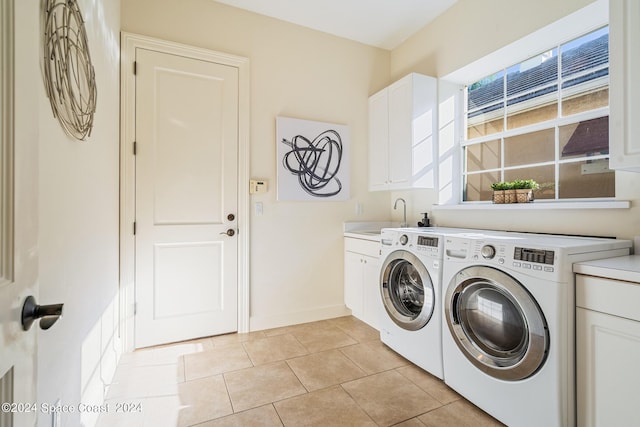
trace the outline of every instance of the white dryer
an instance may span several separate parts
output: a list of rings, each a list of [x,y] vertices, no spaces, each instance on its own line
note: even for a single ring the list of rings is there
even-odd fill
[[[510,426],[575,426],[574,343],[575,290],[572,263],[579,261],[611,257],[628,254],[631,241],[510,233],[494,233],[493,235],[465,234],[446,237],[443,265],[443,329],[442,340],[444,380],[452,388],[497,419]]]
[[[388,228],[381,231],[382,248],[381,253],[380,292],[384,309],[380,323],[381,341],[411,362],[441,379],[443,375],[441,340],[441,306],[441,264],[443,256],[443,241],[445,232],[452,234],[469,231],[461,229],[435,228]]]
[[[419,233],[416,229],[402,228],[398,229],[383,229],[381,233],[382,253],[382,260],[380,276],[380,290],[384,311],[380,320],[380,329],[381,341],[395,351],[421,368],[442,379],[441,324],[441,274],[440,269],[443,253],[443,237],[438,235]]]

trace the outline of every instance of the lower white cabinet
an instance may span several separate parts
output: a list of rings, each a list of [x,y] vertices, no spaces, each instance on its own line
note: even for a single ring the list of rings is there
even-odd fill
[[[576,279],[576,332],[577,422],[578,426],[640,426],[638,407],[640,403],[640,328],[640,283],[636,283],[577,274]]]
[[[379,329],[379,318],[381,313],[382,305],[379,288],[380,250],[380,242],[354,238],[345,238],[344,279],[344,293],[345,305],[351,309],[353,316],[365,322],[374,328]]]

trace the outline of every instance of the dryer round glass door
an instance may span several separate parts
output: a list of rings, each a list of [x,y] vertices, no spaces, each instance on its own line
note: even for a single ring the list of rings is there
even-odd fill
[[[455,275],[448,287],[445,297],[445,316],[449,329],[456,344],[469,361],[485,373],[499,379],[514,381],[521,380],[532,375],[544,364],[549,346],[548,327],[541,309],[526,288],[511,276],[502,271],[490,267],[480,266],[471,266],[462,270]]]
[[[413,253],[403,250],[398,250],[389,254],[383,263],[381,270],[381,293],[383,304],[387,313],[394,322],[403,329],[414,331],[422,328],[430,321],[435,305],[435,298],[434,287],[429,274],[423,263]]]

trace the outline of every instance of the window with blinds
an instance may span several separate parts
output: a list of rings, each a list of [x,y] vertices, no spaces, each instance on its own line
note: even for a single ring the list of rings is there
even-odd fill
[[[609,81],[608,26],[552,48],[537,55],[466,86],[466,135],[462,146],[464,163],[463,172],[463,201],[490,201],[492,182],[533,179],[541,185],[534,197],[539,200],[584,199],[610,198],[615,196],[615,175],[608,167],[608,91]]]

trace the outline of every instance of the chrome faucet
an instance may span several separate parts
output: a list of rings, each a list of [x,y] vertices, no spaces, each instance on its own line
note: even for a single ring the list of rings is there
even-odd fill
[[[399,201],[402,201],[403,205],[403,222],[401,223],[401,227],[406,227],[408,226],[406,216],[406,202],[403,198],[399,198],[395,200],[394,206],[394,210],[397,209],[397,205]]]

